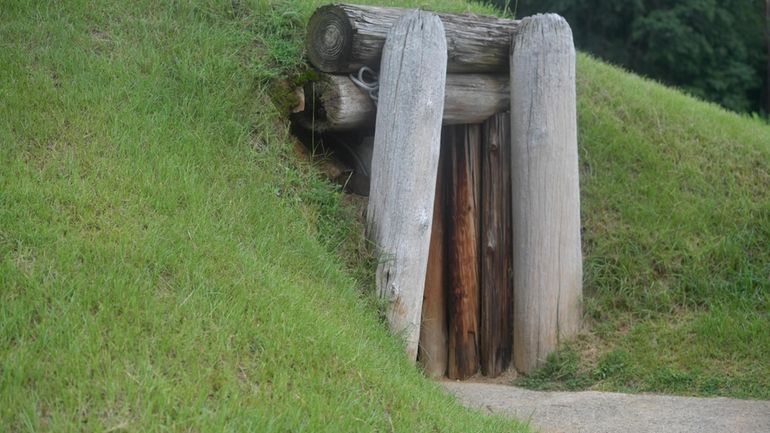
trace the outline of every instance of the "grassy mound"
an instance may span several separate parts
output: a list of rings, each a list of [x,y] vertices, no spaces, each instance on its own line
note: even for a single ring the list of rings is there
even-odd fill
[[[356,255],[360,228],[341,202],[339,192],[293,155],[283,119],[269,99],[271,78],[300,73],[303,25],[318,2],[204,0],[160,5],[155,2],[50,3],[6,2],[0,12],[0,214],[0,431],[187,431],[517,431],[525,427],[462,410],[402,358],[398,341],[386,334],[372,302],[359,289],[367,282],[355,279],[336,251]],[[769,250],[770,238],[770,129],[583,57],[578,65],[587,316],[593,323],[592,332],[571,345],[528,382],[532,386],[587,387],[766,397],[770,384]],[[453,12],[469,9],[462,1],[447,0],[431,6]],[[412,6],[420,2],[396,1],[393,5]]]
[[[523,431],[516,424],[463,410],[412,367],[377,318],[376,310],[331,251],[354,229],[340,206],[340,194],[292,155],[285,125],[266,96],[269,78],[291,69],[300,60],[296,34],[306,15],[289,2],[156,2],[5,2],[0,13],[0,255],[0,431],[404,431]]]
[[[569,346],[536,375],[518,382],[538,388],[599,389],[770,398],[770,261],[770,127],[760,121],[742,117],[580,55],[578,63],[578,100],[586,307],[591,333]]]

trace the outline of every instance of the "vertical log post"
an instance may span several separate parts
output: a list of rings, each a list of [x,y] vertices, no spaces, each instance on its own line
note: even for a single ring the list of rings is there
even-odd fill
[[[449,311],[448,315],[449,333],[448,364],[447,374],[450,379],[464,379],[478,372],[479,341],[478,318],[479,277],[478,268],[479,216],[480,134],[480,125],[459,125],[448,129],[447,145],[449,149],[449,184],[448,189],[449,203],[447,263],[449,278]]]
[[[435,194],[433,220],[422,311],[422,316],[419,351],[418,358],[426,375],[433,378],[445,376],[447,365],[447,340],[446,303],[445,299],[446,287],[445,244],[444,239],[445,235],[444,222],[446,209],[445,200],[445,181],[447,148],[444,143],[445,137],[442,131],[442,143]]]
[[[497,113],[482,125],[481,206],[482,232],[481,236],[480,337],[480,359],[482,375],[489,377],[497,377],[508,367],[513,343],[511,326],[512,292],[510,276],[511,260],[511,236],[510,217],[511,213],[510,166],[510,115],[506,113]]]
[[[519,30],[512,40],[511,62],[512,186],[514,302],[514,365],[519,370],[527,374],[542,364],[548,354],[556,349],[559,338],[572,336],[578,331],[581,315],[582,271],[575,87],[575,52],[570,28],[566,21],[556,14],[530,16],[522,20]]]
[[[367,234],[378,250],[379,264],[376,273],[376,284],[379,295],[388,302],[387,317],[391,330],[405,339],[407,356],[414,361],[417,355],[420,329],[420,320],[430,239],[437,169],[439,157],[441,125],[446,74],[447,50],[443,26],[440,19],[434,14],[415,10],[405,14],[389,31],[383,50],[380,74],[379,108],[377,113],[369,201],[367,212]]]

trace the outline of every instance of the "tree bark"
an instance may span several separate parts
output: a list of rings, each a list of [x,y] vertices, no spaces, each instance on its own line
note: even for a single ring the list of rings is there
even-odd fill
[[[320,78],[305,87],[305,109],[294,117],[305,127],[320,132],[349,130],[363,128],[374,124],[377,108],[368,94],[357,87],[348,76],[322,74]],[[443,124],[467,124],[480,123],[494,114],[508,109],[510,94],[507,75],[473,74],[451,74],[446,77],[446,85],[443,118]]]
[[[446,207],[445,202],[445,178],[447,149],[442,142],[442,147],[437,178],[430,248],[423,301],[420,340],[418,358],[427,376],[434,378],[442,377],[446,374],[447,364],[447,353],[446,288],[445,244],[444,239],[445,234],[444,223]]]
[[[420,329],[420,320],[430,240],[437,169],[439,157],[446,70],[446,43],[442,22],[436,15],[420,11],[413,11],[404,15],[389,32],[383,51],[380,94],[372,159],[372,173],[367,218],[367,234],[376,246],[379,260],[376,276],[377,293],[387,302],[387,319],[392,332],[404,338],[407,355],[412,361],[416,360]]]
[[[310,19],[308,26],[306,45],[310,62],[321,71],[332,73],[349,73],[357,71],[363,66],[379,69],[382,49],[388,29],[405,13],[407,9],[338,4],[319,7]],[[443,22],[449,51],[448,72],[504,72],[508,70],[508,53],[511,36],[516,30],[518,21],[472,15],[438,14]]]
[[[510,114],[500,113],[490,118],[482,125],[481,212],[482,227],[481,238],[481,266],[480,359],[482,375],[494,378],[499,375],[508,367],[513,343],[511,324],[512,292],[510,275],[512,238],[510,220],[511,215],[510,134]]]
[[[556,349],[559,338],[569,338],[577,333],[581,319],[582,271],[575,86],[575,54],[571,31],[566,21],[557,15],[549,14],[525,18],[512,42],[511,59],[512,197],[514,300],[514,364],[518,370],[528,374],[542,364],[549,353]]]
[[[479,287],[478,258],[479,225],[478,214],[480,162],[480,125],[460,125],[445,128],[447,146],[450,154],[449,206],[447,266],[449,270],[449,308],[448,319],[449,327],[448,378],[453,379],[464,379],[476,373],[479,367],[479,352],[478,308]]]

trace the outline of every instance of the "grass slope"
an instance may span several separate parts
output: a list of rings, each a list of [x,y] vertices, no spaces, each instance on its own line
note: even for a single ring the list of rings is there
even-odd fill
[[[517,383],[537,388],[578,389],[661,392],[694,395],[719,395],[770,399],[770,235],[770,127],[761,121],[739,116],[580,54],[577,63],[579,133],[587,331],[578,341],[570,342],[540,372]],[[265,38],[265,48],[284,69],[296,69],[302,31],[283,35],[278,29],[290,28],[284,19],[296,12],[302,24],[316,5],[305,3],[299,11],[285,5],[274,10],[273,37]],[[456,10],[459,6],[446,2],[435,7]]]
[[[463,410],[403,358],[397,340],[389,336],[378,319],[375,306],[364,297],[338,258],[329,252],[356,227],[344,222],[337,192],[291,154],[285,123],[265,97],[269,77],[282,74],[300,61],[297,38],[285,41],[308,15],[296,3],[255,1],[135,2],[31,2],[6,0],[0,10],[0,425],[1,431],[210,431],[311,432],[376,431],[526,431],[523,426]]]
[[[0,391],[0,430],[21,431],[516,431],[523,426],[461,410],[401,357],[398,342],[384,331],[375,308],[332,250],[356,251],[357,226],[340,202],[340,194],[292,155],[285,124],[269,100],[271,78],[300,72],[302,28],[316,2],[202,0],[160,5],[155,2],[6,2],[0,10]],[[587,310],[594,331],[565,350],[529,382],[535,386],[588,387],[767,397],[768,390],[768,259],[770,135],[768,128],[582,57],[578,65]],[[453,12],[469,9],[462,1],[447,0],[431,6]],[[376,2],[414,7],[420,2]]]
[[[578,61],[578,100],[586,308],[592,331],[551,359],[544,370],[518,383],[538,388],[597,389],[747,397],[770,399],[770,212],[770,127],[760,121],[742,117],[580,55]]]

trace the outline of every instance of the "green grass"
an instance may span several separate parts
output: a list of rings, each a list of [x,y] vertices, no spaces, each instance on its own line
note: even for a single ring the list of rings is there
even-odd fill
[[[359,222],[342,202],[340,193],[293,153],[284,116],[271,104],[273,78],[302,74],[302,28],[312,10],[323,2],[203,0],[187,2],[38,2],[6,0],[0,14],[0,431],[518,431],[525,426],[463,410],[411,366],[379,319],[376,303],[361,291],[370,285]],[[546,369],[529,379],[532,385],[768,397],[770,220],[769,129],[581,56],[578,67],[587,314],[592,331],[553,358]],[[460,0],[429,2],[437,10],[464,11],[470,8]],[[376,3],[413,6],[427,2],[404,1]]]
[[[341,194],[292,153],[286,123],[267,98],[270,77],[294,71],[301,60],[296,34],[313,5],[285,2],[200,1],[188,2],[3,2],[0,13],[0,431],[257,431],[261,432],[426,431],[527,431],[522,425],[464,410],[412,367],[378,318],[376,306],[360,289],[369,282],[354,280],[333,249],[356,250],[361,235],[340,201]]]
[[[703,395],[719,395],[770,399],[770,177],[770,127],[758,120],[739,116],[580,55],[578,63],[578,100],[586,311],[590,332],[568,345],[538,373],[517,383],[541,389],[593,389]]]

